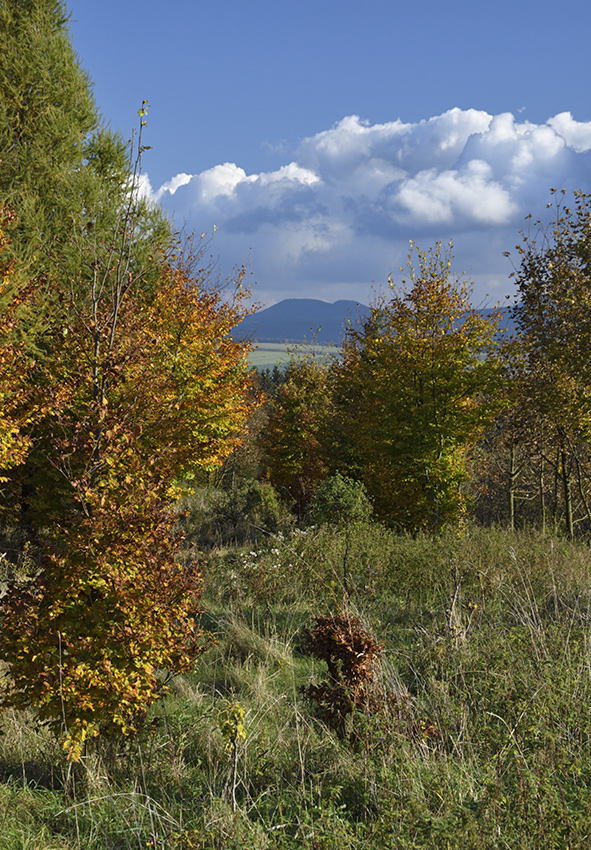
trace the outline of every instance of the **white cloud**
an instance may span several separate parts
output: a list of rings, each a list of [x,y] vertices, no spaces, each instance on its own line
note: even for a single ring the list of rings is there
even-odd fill
[[[169,181],[162,185],[156,194],[154,199],[159,200],[167,191],[170,195],[174,195],[177,189],[185,185],[191,181],[192,177],[190,174],[180,173],[175,176]]]
[[[397,194],[396,200],[400,206],[409,212],[411,220],[420,226],[420,222],[450,225],[455,222],[460,228],[464,223],[495,226],[508,223],[516,211],[516,207],[510,196],[509,192],[493,179],[491,166],[483,160],[475,159],[469,161],[462,173],[452,170],[438,172],[434,169],[423,171],[414,177],[403,181]]]
[[[455,109],[413,124],[398,120],[374,125],[350,115],[329,129],[302,141],[293,159],[275,171],[249,175],[235,163],[223,163],[199,174],[178,174],[153,193],[181,226],[185,222],[199,233],[219,226],[213,246],[226,269],[250,256],[253,275],[258,282],[256,297],[271,300],[292,296],[369,299],[372,280],[380,284],[403,263],[410,238],[424,248],[437,239],[454,239],[458,267],[470,272],[476,284],[476,300],[492,288],[492,298],[509,290],[510,265],[501,255],[518,241],[520,227],[530,211],[535,217],[544,211],[551,187],[591,190],[591,123],[576,122],[570,113],[562,113],[539,125],[520,121],[508,112],[493,116],[483,111]]]
[[[140,174],[139,178],[136,184],[137,195],[141,198],[148,198],[146,199],[154,198],[154,193],[148,176],[144,174]]]
[[[293,183],[301,183],[305,185],[310,185],[319,182],[319,179],[313,171],[303,168],[294,162],[281,167],[278,171],[269,173],[263,173],[258,178],[263,186],[282,181],[289,181]]]
[[[570,112],[563,112],[548,120],[548,125],[565,140],[566,144],[571,147],[578,153],[591,150],[591,122],[578,122],[574,120]]]

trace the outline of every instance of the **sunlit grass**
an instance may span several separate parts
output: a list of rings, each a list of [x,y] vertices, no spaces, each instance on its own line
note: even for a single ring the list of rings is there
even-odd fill
[[[168,697],[152,711],[150,732],[138,740],[91,748],[73,771],[55,742],[29,716],[5,713],[0,747],[1,847],[59,850],[151,847],[178,850],[213,848],[406,848],[587,847],[591,801],[591,553],[588,547],[538,535],[479,529],[435,538],[398,536],[376,525],[366,525],[347,550],[338,531],[324,526],[269,536],[252,548],[212,553],[204,565],[208,610],[202,621],[218,641],[190,675],[174,680]],[[361,617],[384,648],[375,683],[391,700],[378,711],[351,716],[344,741],[319,722],[301,690],[325,677],[324,663],[302,654],[300,633],[318,614],[345,611]],[[219,721],[228,702],[243,706],[246,737],[238,742],[235,791],[236,811],[232,811],[232,763]],[[343,583],[343,558],[348,562],[348,594]]]
[[[270,368],[276,365],[281,366],[287,365],[293,355],[300,357],[314,356],[325,360],[337,356],[340,350],[337,346],[301,343],[273,343],[257,342],[256,347],[249,357],[251,365],[259,369]]]

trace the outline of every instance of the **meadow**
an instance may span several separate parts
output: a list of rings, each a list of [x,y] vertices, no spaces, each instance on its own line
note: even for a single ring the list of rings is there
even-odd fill
[[[329,346],[314,344],[298,343],[256,342],[256,347],[249,356],[250,364],[258,369],[271,368],[276,365],[286,367],[295,352],[299,358],[319,357],[323,360],[327,360],[338,355],[340,349],[336,346]]]
[[[577,848],[591,845],[591,554],[588,545],[534,532],[468,527],[434,537],[399,535],[373,522],[345,528],[331,525],[295,527],[287,521],[270,534],[252,526],[239,545],[211,545],[200,556],[205,586],[202,626],[212,634],[212,645],[191,674],[172,680],[167,698],[153,708],[144,732],[135,739],[91,743],[79,764],[68,763],[58,743],[27,714],[3,712],[0,754],[1,850],[83,850],[274,848],[317,850],[364,848]],[[324,659],[310,651],[310,636],[319,622],[348,622],[351,636],[365,635],[375,654],[356,685],[342,675],[345,657],[331,679]],[[335,630],[332,638],[346,654],[354,644]]]

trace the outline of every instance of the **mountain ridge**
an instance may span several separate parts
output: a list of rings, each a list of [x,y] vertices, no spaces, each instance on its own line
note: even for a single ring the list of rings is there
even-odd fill
[[[241,337],[255,339],[262,342],[316,342],[324,345],[341,343],[347,327],[354,326],[363,321],[370,313],[370,307],[354,301],[341,299],[333,303],[322,301],[318,299],[290,298],[281,301],[243,319],[238,328]]]
[[[332,303],[317,299],[297,298],[290,298],[281,301],[244,318],[235,331],[240,338],[272,343],[316,343],[324,345],[341,345],[346,329],[360,324],[370,315],[370,307],[355,301],[342,299]],[[499,308],[504,317],[501,326],[511,332],[515,331],[508,308]],[[493,312],[493,309],[479,309],[480,314],[485,316]]]

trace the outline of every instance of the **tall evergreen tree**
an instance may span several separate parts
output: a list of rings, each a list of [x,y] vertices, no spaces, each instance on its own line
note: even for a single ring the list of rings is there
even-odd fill
[[[128,147],[120,135],[105,128],[95,103],[90,78],[83,69],[70,41],[67,9],[63,0],[0,0],[0,31],[2,42],[0,57],[0,200],[18,214],[18,229],[12,236],[12,249],[20,261],[35,262],[34,272],[51,270],[51,256],[58,242],[61,268],[80,253],[80,235],[84,230],[110,233],[130,192]],[[161,231],[162,217],[145,204],[137,211],[146,221],[146,229],[152,234]]]
[[[20,223],[19,238],[15,241],[17,253],[29,260],[36,244],[47,243],[52,236],[63,235],[65,223],[70,220],[75,194],[75,176],[80,177],[84,163],[87,137],[100,126],[88,76],[81,68],[68,37],[66,10],[61,0],[4,0],[0,5],[0,29],[3,45],[0,60],[0,197],[18,212]]]

